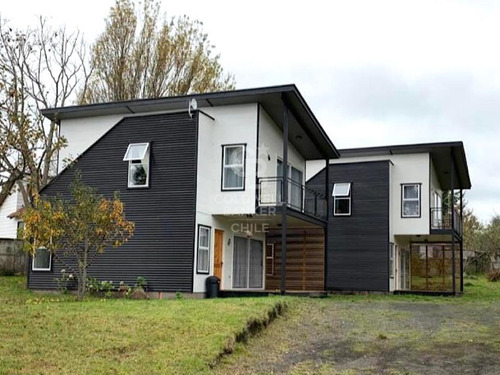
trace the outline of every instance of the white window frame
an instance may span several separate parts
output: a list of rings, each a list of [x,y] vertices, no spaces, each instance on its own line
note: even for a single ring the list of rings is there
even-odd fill
[[[401,185],[401,217],[404,218],[420,218],[421,216],[421,184],[419,183],[406,183]],[[405,202],[418,202],[418,213],[414,215],[411,215],[405,214],[404,206],[405,208]],[[409,187],[411,186],[415,186],[417,187],[418,197],[416,198],[405,198],[405,187]]]
[[[149,188],[150,170],[149,166],[150,162],[150,143],[132,143],[128,145],[127,150],[124,156],[123,161],[128,161],[127,186],[129,188]],[[144,185],[140,185],[134,184],[131,178],[131,173],[135,165],[141,165],[145,169],[146,173],[146,182]],[[145,147],[140,156],[140,158],[132,158],[130,154],[130,150],[135,146],[145,146]]]
[[[389,277],[392,279],[394,279],[394,271],[395,261],[394,263],[395,257],[395,244],[391,242],[390,241],[389,248]]]
[[[211,261],[210,257],[211,235],[211,227],[199,224],[198,226],[197,251],[196,270],[197,274],[210,274],[210,265]],[[207,231],[208,246],[200,246],[200,234],[202,230]],[[200,253],[202,252],[207,252],[207,262],[206,269],[200,269],[200,258],[201,260]]]
[[[245,190],[246,172],[245,170],[246,166],[246,144],[229,144],[227,145],[222,145],[223,150],[222,155],[222,184],[221,191],[241,191]],[[242,185],[235,187],[227,187],[226,184],[225,173],[226,169],[232,169],[234,168],[241,168],[242,178]],[[242,160],[241,164],[226,164],[226,150],[229,148],[241,148],[242,156]]]
[[[41,247],[37,249],[37,253],[40,249],[46,250],[49,254],[49,263],[47,268],[43,268],[37,267],[35,265],[36,252],[32,257],[32,271],[42,271],[47,272],[52,270],[52,253],[45,247]]]
[[[333,189],[332,193],[333,199],[333,216],[351,216],[352,212],[352,208],[351,205],[352,201],[351,197],[352,183],[335,183]],[[348,205],[349,208],[348,213],[340,213],[336,212],[336,202],[342,200],[347,200],[349,204]],[[347,186],[347,192],[343,191],[338,191],[342,187]]]

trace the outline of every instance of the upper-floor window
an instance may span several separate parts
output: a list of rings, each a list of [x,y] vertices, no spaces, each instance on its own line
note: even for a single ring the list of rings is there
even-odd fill
[[[421,196],[420,191],[421,185],[416,183],[414,184],[402,184],[402,218],[417,218],[421,216],[420,212],[421,206]]]
[[[123,160],[129,162],[128,173],[128,188],[149,187],[149,161],[150,157],[149,148],[149,143],[131,143],[128,147]]]
[[[239,144],[237,145],[223,145],[223,152],[222,175],[222,190],[244,190],[245,186],[245,144]]]
[[[334,216],[351,216],[351,183],[335,183],[334,186],[332,195],[334,200],[333,211]]]
[[[35,271],[50,271],[51,269],[51,259],[52,261],[51,253],[48,249],[44,247],[41,247],[37,249],[35,254],[32,259],[32,270]]]

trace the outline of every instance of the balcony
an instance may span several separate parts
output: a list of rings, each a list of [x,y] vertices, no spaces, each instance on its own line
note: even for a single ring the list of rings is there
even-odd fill
[[[257,191],[257,201],[259,207],[280,206],[283,204],[283,189],[286,188],[288,193],[287,206],[294,210],[313,217],[323,220],[327,220],[327,201],[325,196],[291,179],[287,179],[286,184],[283,177],[264,177],[258,178]]]
[[[463,226],[462,219],[459,213],[454,209],[454,216],[451,209],[433,208],[431,206],[430,210],[431,226],[431,230],[453,230],[461,236],[463,232]]]

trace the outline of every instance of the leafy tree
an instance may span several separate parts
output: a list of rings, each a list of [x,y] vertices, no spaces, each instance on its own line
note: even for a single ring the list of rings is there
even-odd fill
[[[85,82],[89,74],[86,64],[85,45],[80,34],[67,32],[64,28],[52,29],[48,27],[45,20],[40,18],[39,24],[34,28],[19,30],[12,28],[4,21],[0,20],[0,206],[17,184],[23,195],[25,206],[29,205],[31,197],[49,182],[54,173],[54,163],[58,152],[65,144],[65,139],[59,136],[57,121],[49,121],[41,116],[39,111],[44,108],[63,106],[71,99],[76,97],[77,90],[81,82]]]
[[[88,103],[129,100],[139,98],[152,98],[173,95],[182,95],[194,92],[221,91],[234,89],[234,76],[225,74],[219,62],[219,55],[213,55],[213,47],[202,29],[202,22],[193,21],[186,16],[168,19],[165,14],[160,14],[160,2],[156,0],[144,0],[141,9],[137,9],[132,0],[116,0],[106,21],[106,27],[93,46],[91,59],[93,71],[88,83],[83,89],[80,96],[80,103]]]
[[[53,254],[54,258],[75,274],[78,287],[78,299],[83,300],[86,291],[87,271],[97,256],[103,253],[109,246],[118,247],[128,241],[133,235],[135,224],[125,219],[124,206],[116,192],[113,199],[107,199],[98,193],[92,188],[83,184],[80,175],[77,171],[74,182],[70,186],[70,199],[64,199],[60,197],[44,198],[36,196],[33,206],[28,208],[23,214],[24,228],[20,231],[21,238],[25,240],[26,250],[33,256],[39,248],[45,248]]]

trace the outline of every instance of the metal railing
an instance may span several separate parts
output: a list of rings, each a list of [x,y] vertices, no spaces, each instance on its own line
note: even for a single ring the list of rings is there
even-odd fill
[[[452,229],[456,231],[457,233],[462,234],[463,230],[463,226],[462,219],[458,211],[454,209],[454,215],[452,215],[451,209],[446,209],[430,207],[430,211],[431,229],[438,230],[445,230]]]
[[[285,182],[283,177],[262,177],[258,178],[257,191],[257,200],[259,206],[279,206],[283,204],[283,190],[286,186],[288,195],[287,206],[293,209],[318,218],[326,219],[327,215],[327,202],[325,196],[289,178]]]

